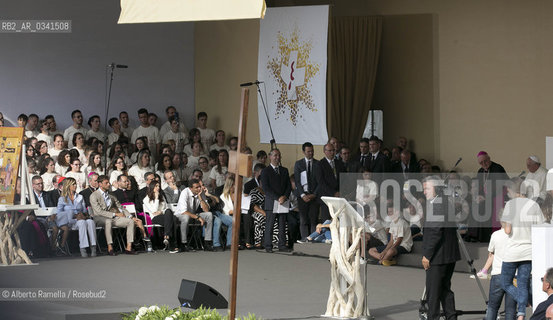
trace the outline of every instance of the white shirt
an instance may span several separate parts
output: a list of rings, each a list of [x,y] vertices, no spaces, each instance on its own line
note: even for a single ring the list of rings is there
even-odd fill
[[[87,140],[92,137],[94,137],[103,142],[106,136],[102,131],[96,131],[96,132],[91,129],[89,130],[88,130],[85,136],[85,140]]]
[[[179,153],[183,151],[185,143],[187,140],[187,136],[185,133],[181,132],[176,132],[176,133],[171,130],[167,131],[169,132],[164,133],[162,141],[164,142],[162,143],[166,143],[170,140],[174,140],[176,145],[175,152]]]
[[[63,135],[64,139],[64,140],[68,142],[68,146],[69,148],[73,148],[74,146],[72,142],[73,137],[75,133],[79,132],[85,137],[87,133],[87,129],[86,129],[83,127],[77,129],[72,125],[65,130]]]
[[[144,178],[144,174],[148,172],[154,172],[153,168],[149,167],[145,167],[141,168],[136,164],[129,169],[128,174],[133,176],[138,184],[138,188],[141,189],[146,186],[146,183]]]
[[[54,186],[52,181],[53,177],[57,175],[59,173],[55,172],[51,173],[45,172],[45,173],[41,175],[44,185],[43,184],[43,189],[45,192],[50,191],[54,189]]]
[[[494,254],[494,257],[492,267],[491,275],[497,275],[501,274],[501,268],[503,260],[505,253],[505,248],[509,237],[504,231],[504,229],[500,229],[492,233],[489,244],[488,249],[489,252]]]
[[[378,195],[378,188],[377,183],[371,180],[366,180],[357,180],[356,197],[356,201],[364,205],[366,205],[373,201]]]
[[[202,145],[203,143],[204,148],[206,148],[210,147],[213,143],[215,139],[215,132],[214,130],[209,128],[203,129],[198,127],[197,129],[200,131],[201,139]]]
[[[538,198],[545,199],[546,193],[546,179],[548,171],[544,167],[540,165],[540,167],[533,173],[529,172],[523,183],[526,187],[527,192],[528,190],[527,197],[535,200]]]
[[[225,174],[227,173],[228,169],[226,166],[220,168],[222,173],[219,173],[217,170],[217,166],[216,166],[212,168],[209,176],[211,180],[212,179],[215,180],[217,188],[218,187],[224,185],[225,181]]]
[[[131,143],[134,144],[137,138],[144,136],[148,138],[148,146],[153,156],[156,152],[156,144],[161,143],[161,139],[159,135],[159,130],[156,126],[152,126],[146,127],[140,126],[135,129],[132,135],[131,139]]]
[[[402,241],[399,245],[403,247],[408,251],[410,251],[413,243],[411,232],[409,224],[402,218],[400,218],[391,221],[390,224],[389,231],[391,235],[391,240],[393,244],[398,238],[402,237]]]
[[[183,214],[187,211],[194,214],[196,213],[197,208],[194,207],[194,199],[198,199],[199,200],[196,200],[198,207],[200,203],[199,198],[193,194],[190,188],[186,188],[180,194],[175,214]]]
[[[129,126],[126,128],[124,128],[121,124],[121,131],[125,133],[126,133],[127,137],[132,137],[133,133],[135,129],[134,127]],[[131,141],[131,142],[133,145],[135,141]]]
[[[526,198],[514,198],[506,203],[502,216],[501,221],[510,223],[512,227],[511,233],[508,237],[505,249],[505,255],[502,261],[512,262],[532,260],[532,251],[531,228],[533,224],[540,224],[544,222],[543,214],[538,204],[533,200]]]
[[[165,202],[160,202],[158,198],[153,201],[151,201],[147,194],[143,200],[143,211],[147,213],[154,217],[153,213],[160,211],[162,215],[163,214],[167,208],[167,206]],[[162,194],[160,194],[161,198]]]
[[[159,130],[160,136],[163,137],[164,137],[167,132],[171,131],[171,125],[170,121],[166,121],[161,127]],[[178,132],[185,134],[185,136],[187,136],[188,130],[184,124],[184,123],[179,121],[179,125]]]
[[[233,201],[230,197],[230,196],[231,195],[227,196],[224,194],[222,194],[221,197],[220,197],[224,205],[223,208],[223,213],[227,215],[230,215],[230,211],[234,211],[234,206]]]
[[[111,132],[108,136],[108,146],[110,146],[114,143],[118,141],[121,136],[120,135],[113,132]],[[127,138],[129,137],[126,132],[122,131],[121,130],[121,135],[127,137]]]
[[[51,136],[46,134],[40,133],[36,136],[36,137],[38,141],[42,141],[40,140],[47,142],[48,147],[51,148],[53,147],[53,140]]]
[[[86,187],[86,181],[87,181],[86,177],[85,172],[81,171],[82,172],[74,172],[70,171],[65,174],[66,179],[67,178],[74,178],[76,181],[77,186],[76,193],[78,193],[83,189]]]
[[[218,145],[215,143],[213,144],[209,147],[209,151],[213,151],[214,150],[219,151],[224,149],[225,150],[229,151],[230,149],[231,148],[227,145],[223,145],[222,147]]]

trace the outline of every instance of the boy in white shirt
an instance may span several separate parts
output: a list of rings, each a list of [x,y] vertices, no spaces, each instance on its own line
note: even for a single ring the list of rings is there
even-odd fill
[[[408,223],[401,217],[400,210],[395,208],[392,203],[389,203],[387,209],[387,214],[391,219],[389,231],[390,239],[386,246],[381,246],[369,249],[369,255],[375,259],[377,259],[382,265],[389,266],[396,264],[395,257],[400,254],[409,253],[413,244],[410,227]]]

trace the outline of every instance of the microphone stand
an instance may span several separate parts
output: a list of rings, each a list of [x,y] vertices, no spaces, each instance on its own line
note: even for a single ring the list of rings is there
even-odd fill
[[[272,139],[270,140],[271,150],[276,148],[276,141],[273,132],[270,120],[268,114],[267,108],[260,89],[259,83],[255,83],[257,87],[257,90],[261,99],[264,110],[268,123]]]
[[[107,91],[106,92],[105,107],[104,130],[105,135],[104,140],[104,175],[108,175],[107,169],[108,165],[107,155],[108,151],[108,138],[107,127],[109,110],[113,80],[115,65],[116,64],[112,63],[106,67],[106,76],[109,68],[110,75],[109,89],[106,82],[106,87]],[[106,81],[107,83],[107,76]]]

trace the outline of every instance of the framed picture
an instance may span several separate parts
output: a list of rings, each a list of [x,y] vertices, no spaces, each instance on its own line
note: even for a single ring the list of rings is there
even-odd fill
[[[20,127],[0,127],[0,205],[14,205],[14,196],[16,192],[16,182],[18,177],[21,155],[21,148],[23,140],[24,128]]]

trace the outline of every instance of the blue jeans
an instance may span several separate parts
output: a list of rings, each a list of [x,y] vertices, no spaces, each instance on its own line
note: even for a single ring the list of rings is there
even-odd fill
[[[501,284],[506,293],[512,296],[517,303],[517,316],[525,316],[529,293],[529,279],[532,267],[531,261],[519,261],[517,262],[503,262],[502,267]],[[518,268],[517,279],[517,288],[513,284],[513,279]]]
[[[488,305],[486,313],[486,320],[496,320],[499,309],[501,305],[501,301],[505,296],[505,320],[514,320],[516,317],[516,302],[511,295],[505,293],[501,285],[501,275],[493,275],[490,280],[489,297]]]
[[[322,228],[320,234],[316,232],[316,231],[309,235],[309,238],[311,238],[313,242],[323,242],[326,240],[331,240],[331,233],[329,228]],[[331,222],[331,220],[327,220],[323,222],[323,225],[330,224]]]
[[[220,230],[222,225],[228,226],[227,233],[226,246],[230,246],[232,242],[233,217],[222,213],[218,211],[214,211],[213,234],[213,247],[221,247],[220,238]]]

